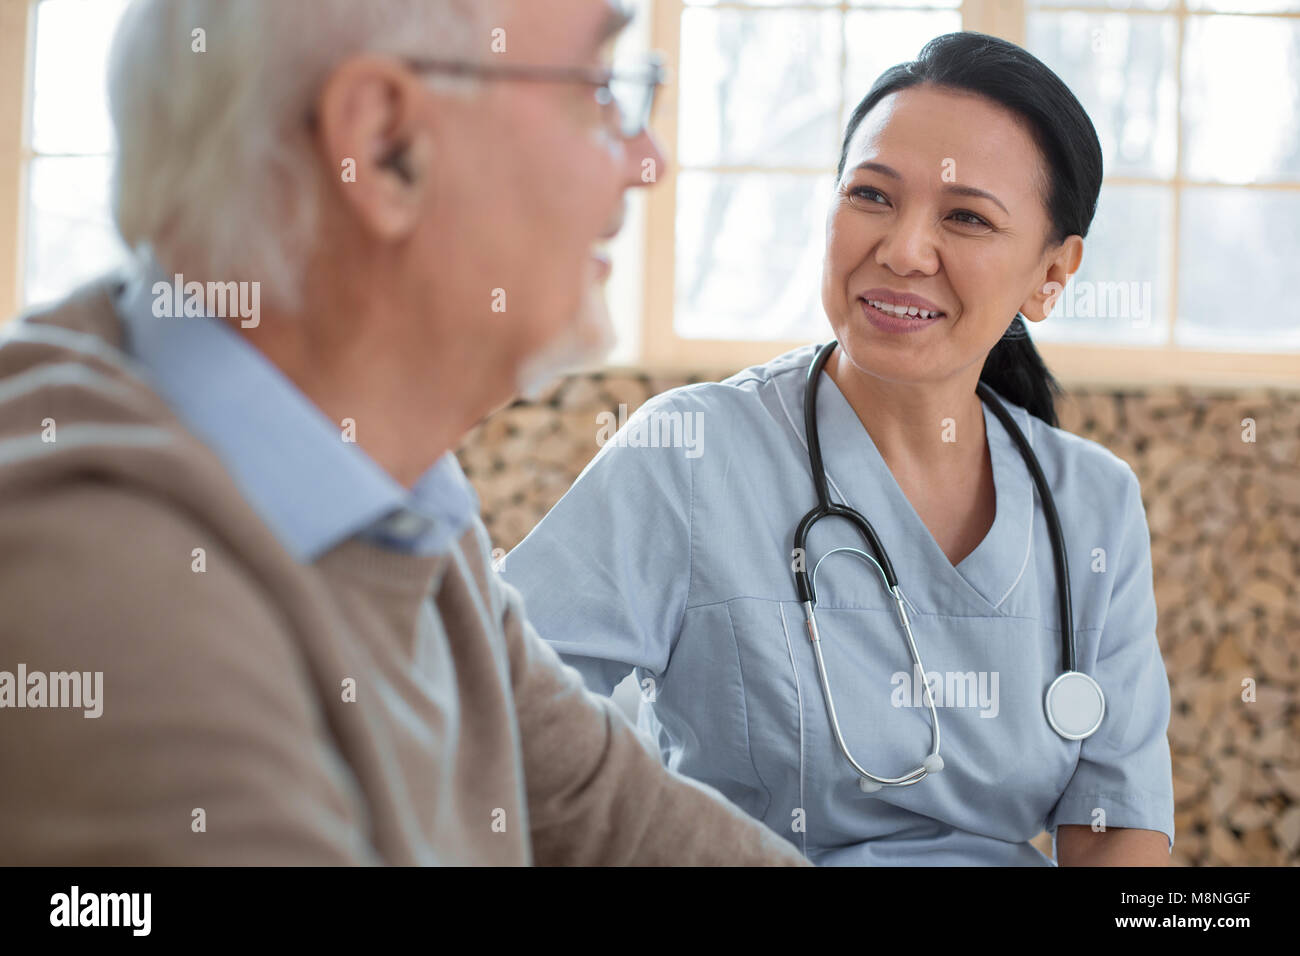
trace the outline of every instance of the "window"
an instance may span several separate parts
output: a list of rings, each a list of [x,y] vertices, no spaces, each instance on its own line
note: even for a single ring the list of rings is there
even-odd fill
[[[1081,268],[1060,296],[1052,317],[1032,331],[1047,361],[1063,380],[1300,384],[1300,303],[1287,289],[1300,249],[1300,64],[1299,0],[726,0],[660,0],[651,43],[667,53],[678,74],[655,127],[676,164],[648,199],[649,243],[642,354],[647,364],[740,367],[829,334],[819,295],[824,216],[847,115],[883,68],[914,57],[927,38],[962,28],[1000,35],[1026,47],[1061,75],[1087,109],[1102,141],[1106,177]]]
[[[1140,290],[1153,304],[1149,316],[1087,317],[1071,322],[1069,294],[1062,296],[1067,322],[1043,323],[1043,338],[1168,344],[1193,348],[1300,352],[1300,309],[1290,287],[1300,248],[1300,19],[1259,15],[1280,10],[1300,11],[1300,0],[1188,0],[1185,8],[1170,0],[1078,4],[1066,10],[1062,0],[1034,0],[1028,9],[1026,46],[1062,76],[1087,107],[1102,140],[1108,177],[1096,218],[1098,233],[1077,278],[1097,287],[1109,280],[1112,288]]]

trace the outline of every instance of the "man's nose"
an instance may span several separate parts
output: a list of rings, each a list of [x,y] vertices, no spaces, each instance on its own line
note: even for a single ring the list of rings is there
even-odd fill
[[[660,181],[668,171],[668,162],[653,134],[646,127],[636,136],[628,140],[626,146],[626,154],[628,158],[628,187],[649,187]]]

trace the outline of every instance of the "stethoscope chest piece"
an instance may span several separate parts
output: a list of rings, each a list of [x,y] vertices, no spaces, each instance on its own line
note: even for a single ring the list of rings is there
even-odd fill
[[[1045,707],[1047,719],[1054,730],[1062,737],[1072,740],[1085,739],[1097,730],[1103,718],[1105,707],[1104,695],[1098,683],[1088,674],[1077,671],[1067,671],[1060,674],[1049,687],[1045,697]]]

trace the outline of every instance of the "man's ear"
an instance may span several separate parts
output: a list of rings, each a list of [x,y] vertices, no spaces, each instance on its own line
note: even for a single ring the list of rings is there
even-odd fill
[[[1077,235],[1070,235],[1056,249],[1048,253],[1047,267],[1037,290],[1020,306],[1020,312],[1028,319],[1035,322],[1044,320],[1051,311],[1069,279],[1078,269],[1082,260],[1083,248],[1083,238]]]
[[[433,137],[429,124],[433,116],[427,89],[408,71],[392,60],[370,56],[348,58],[329,76],[319,96],[315,107],[317,143],[332,174],[331,185],[362,226],[383,240],[398,241],[410,235],[419,224],[431,184]]]

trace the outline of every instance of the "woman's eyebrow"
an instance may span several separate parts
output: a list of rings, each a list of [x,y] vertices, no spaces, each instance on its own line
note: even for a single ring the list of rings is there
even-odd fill
[[[957,184],[945,184],[944,191],[951,194],[981,197],[986,198],[1000,207],[1004,213],[1010,215],[1004,204],[994,195],[984,190],[975,187]]]
[[[1009,215],[1009,211],[1003,203],[993,194],[973,186],[950,183],[944,186],[944,191],[951,194],[980,197],[985,198],[993,202]],[[862,170],[870,170],[894,179],[902,179],[901,173],[887,165],[871,161],[866,161],[855,167],[855,171]]]

